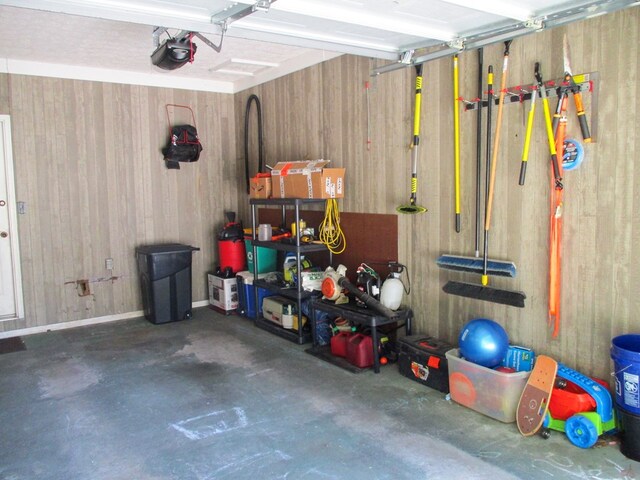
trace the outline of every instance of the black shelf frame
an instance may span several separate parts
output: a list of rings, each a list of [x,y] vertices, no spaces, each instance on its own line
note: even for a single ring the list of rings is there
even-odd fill
[[[315,311],[319,310],[341,317],[363,326],[370,327],[373,346],[374,372],[380,373],[380,360],[378,348],[379,337],[377,328],[384,325],[397,324],[401,327],[404,321],[405,333],[408,337],[412,333],[413,311],[407,308],[400,308],[393,317],[387,317],[368,309],[358,306],[353,303],[339,304],[318,298],[311,301],[311,326],[313,346],[306,352],[354,372],[356,367],[332,355],[329,348],[327,353],[327,346],[318,345],[315,321]]]
[[[305,331],[301,328],[302,314],[298,315],[298,330],[286,329],[277,324],[261,317],[258,313],[254,321],[256,326],[262,329],[288,340],[301,345],[310,342],[312,339],[312,335],[311,331]],[[307,320],[309,323],[310,319]]]
[[[271,207],[276,206],[281,207],[282,217],[282,225],[285,226],[287,209],[293,209],[296,225],[299,225],[301,208],[305,206],[322,204],[327,200],[321,199],[283,198],[275,198],[271,199],[250,199],[252,226],[252,237],[251,241],[254,257],[254,292],[256,304],[256,316],[254,320],[255,325],[281,337],[299,344],[310,343],[313,339],[312,332],[314,328],[312,314],[307,320],[311,325],[311,331],[305,331],[302,327],[302,302],[317,295],[303,290],[302,283],[299,277],[295,288],[283,288],[258,278],[257,257],[257,248],[262,247],[287,252],[293,252],[296,257],[297,275],[302,272],[301,257],[304,253],[319,252],[329,252],[329,265],[332,261],[332,254],[325,244],[302,243],[300,229],[296,227],[296,234],[288,241],[261,241],[257,239],[258,216],[257,207],[262,206]],[[258,304],[259,300],[258,287],[272,291],[292,300],[296,303],[298,319],[298,330],[286,329],[272,322],[261,317],[261,309]]]

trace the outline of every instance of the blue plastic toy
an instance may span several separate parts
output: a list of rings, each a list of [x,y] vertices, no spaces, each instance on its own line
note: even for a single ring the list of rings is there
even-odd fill
[[[616,421],[611,394],[604,386],[580,373],[559,363],[558,366],[557,377],[571,382],[582,389],[595,400],[596,407],[595,411],[587,411],[575,413],[565,420],[554,419],[549,411],[545,418],[541,432],[543,438],[548,438],[551,430],[565,432],[571,443],[581,448],[589,448],[593,446],[601,434],[616,431]],[[553,392],[550,400],[553,402]]]
[[[508,336],[503,327],[493,320],[482,318],[478,318],[470,321],[464,326],[459,336],[458,341],[461,356],[468,361],[490,368],[493,368],[499,365],[505,356],[509,345]]]

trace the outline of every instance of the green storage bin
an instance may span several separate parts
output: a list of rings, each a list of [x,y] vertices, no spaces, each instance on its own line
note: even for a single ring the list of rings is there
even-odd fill
[[[272,272],[277,270],[277,250],[264,247],[257,247],[257,263],[258,273],[265,273]],[[245,240],[247,256],[247,265],[250,272],[254,273],[254,268],[253,247],[250,240]]]

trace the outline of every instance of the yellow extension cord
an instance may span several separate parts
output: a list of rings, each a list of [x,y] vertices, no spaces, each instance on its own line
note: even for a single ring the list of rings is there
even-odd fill
[[[336,199],[326,199],[325,215],[319,229],[319,240],[335,255],[342,253],[346,248],[346,239],[340,225],[340,214],[337,201]]]

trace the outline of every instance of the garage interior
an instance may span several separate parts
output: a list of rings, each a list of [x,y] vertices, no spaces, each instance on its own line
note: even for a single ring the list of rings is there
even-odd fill
[[[395,362],[357,375],[306,353],[307,348],[256,327],[250,318],[210,310],[207,275],[219,265],[218,236],[232,211],[245,227],[251,227],[251,209],[246,188],[244,143],[246,107],[251,94],[261,99],[265,164],[322,159],[345,169],[345,195],[337,202],[344,216],[391,222],[381,234],[351,225],[359,237],[346,238],[348,254],[357,264],[395,261],[407,266],[412,285],[402,304],[413,311],[413,332],[455,344],[464,325],[474,318],[493,319],[506,330],[511,344],[530,348],[590,377],[605,379],[614,395],[616,380],[610,349],[613,337],[637,332],[639,261],[633,246],[640,242],[637,148],[639,2],[488,2],[484,7],[464,1],[199,2],[34,1],[0,1],[0,111],[9,199],[8,250],[3,250],[2,291],[12,301],[0,317],[0,339],[8,346],[0,358],[0,410],[7,433],[0,440],[2,478],[347,478],[636,478],[637,462],[621,454],[617,436],[602,436],[591,449],[579,449],[556,431],[547,439],[522,437],[514,424],[495,421],[399,374]],[[524,308],[448,294],[442,288],[449,282],[480,282],[479,275],[439,268],[436,260],[444,254],[474,257],[478,78],[492,64],[498,96],[506,41],[511,41],[488,255],[518,265],[515,278],[491,276],[490,287],[525,293]],[[538,102],[530,139],[525,184],[519,181],[536,62],[547,81],[563,82],[565,45],[570,45],[572,74],[584,81],[583,100],[592,140],[584,143],[573,98],[568,103],[567,136],[584,145],[584,162],[563,174],[561,300],[558,322],[549,322],[549,226],[553,187],[542,103]],[[193,244],[193,318],[156,326],[145,320],[135,251],[139,246],[164,243]],[[193,121],[204,149],[198,161],[167,169],[162,155],[171,123]],[[157,44],[182,32],[198,32],[221,51],[195,36],[194,61],[169,72],[150,63]],[[410,200],[416,64],[423,64],[422,107],[416,197],[424,212],[409,216],[396,210]],[[460,162],[455,166],[454,110],[459,112]],[[459,57],[459,96],[454,95],[452,55]],[[395,258],[375,256],[380,243],[394,246]],[[168,112],[167,105],[189,106],[194,117],[178,109]],[[257,139],[251,137],[250,158],[258,157]],[[483,71],[478,66],[478,48],[483,50]]]

